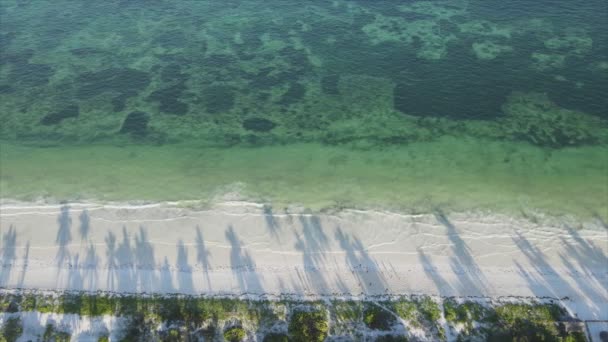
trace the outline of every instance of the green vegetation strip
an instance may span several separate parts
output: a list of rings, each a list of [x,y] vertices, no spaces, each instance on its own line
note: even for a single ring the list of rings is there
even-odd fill
[[[6,314],[1,333],[5,341],[14,341],[23,331],[20,319],[10,313],[34,311],[44,313],[77,314],[84,316],[112,315],[127,318],[127,324],[121,333],[122,341],[141,341],[145,340],[178,341],[200,338],[233,342],[239,342],[256,335],[265,342],[305,342],[324,341],[328,336],[363,337],[375,336],[375,341],[408,341],[407,332],[413,329],[421,331],[437,340],[444,340],[446,336],[442,322],[447,322],[447,328],[458,335],[460,340],[521,341],[557,341],[581,342],[586,340],[581,323],[576,321],[561,307],[555,304],[523,303],[492,304],[488,302],[459,302],[453,299],[446,299],[440,302],[429,297],[408,297],[387,301],[364,301],[336,300],[329,302],[305,302],[290,300],[268,301],[172,296],[119,296],[67,293],[59,295],[25,294],[0,294],[0,311]],[[44,328],[43,341],[69,341],[70,334],[50,324]],[[101,336],[99,341],[107,341],[108,336]],[[168,328],[159,329],[161,325]]]

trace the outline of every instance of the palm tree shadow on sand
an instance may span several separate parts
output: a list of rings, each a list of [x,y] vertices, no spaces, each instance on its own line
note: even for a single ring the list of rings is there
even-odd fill
[[[211,254],[207,248],[206,249],[205,242],[201,229],[198,224],[196,227],[196,239],[197,261],[197,266],[201,266],[203,270],[205,279],[207,284],[207,288],[210,292],[212,289],[212,287],[209,275],[209,270],[211,266],[210,261]]]
[[[230,244],[230,263],[233,274],[237,278],[238,290],[243,294],[262,294],[264,290],[257,273],[255,263],[247,250],[242,245],[242,243],[238,237],[233,226],[229,225],[225,233],[226,238]]]

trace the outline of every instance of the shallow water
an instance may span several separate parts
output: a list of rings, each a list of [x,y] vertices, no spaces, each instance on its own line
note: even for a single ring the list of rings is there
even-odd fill
[[[1,197],[30,199],[45,195],[56,199],[99,198],[117,200],[207,199],[222,192],[236,192],[248,198],[279,203],[300,203],[311,206],[382,206],[423,211],[437,206],[461,209],[541,209],[560,214],[607,215],[608,191],[608,56],[607,11],[604,1],[326,1],[170,1],[166,0],[60,1],[3,0],[0,4],[0,81]]]

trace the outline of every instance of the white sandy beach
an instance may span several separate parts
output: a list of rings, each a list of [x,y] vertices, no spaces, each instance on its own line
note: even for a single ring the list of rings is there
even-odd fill
[[[323,296],[366,297],[380,295],[427,295],[494,298],[517,297],[555,298],[582,320],[608,320],[608,232],[604,222],[592,222],[576,227],[563,223],[541,224],[505,216],[475,213],[411,215],[374,211],[346,210],[331,214],[277,211],[257,204],[241,202],[228,202],[203,210],[182,208],[170,203],[140,206],[95,204],[43,205],[4,202],[0,211],[0,288],[53,289],[124,292],[171,293],[206,295],[259,295],[316,298]]]

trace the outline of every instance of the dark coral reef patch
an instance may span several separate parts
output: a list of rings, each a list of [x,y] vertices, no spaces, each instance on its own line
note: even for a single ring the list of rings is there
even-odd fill
[[[148,98],[150,100],[159,102],[159,110],[165,113],[177,115],[182,115],[186,114],[189,110],[189,105],[178,100],[186,89],[186,87],[183,83],[179,83],[179,84],[160,89],[153,92]]]
[[[229,86],[218,85],[216,86],[212,86],[205,89],[202,95],[202,99],[205,105],[206,109],[208,113],[215,114],[230,111],[233,107],[235,102],[235,98],[234,89]]]
[[[26,87],[43,86],[47,84],[54,72],[51,66],[44,64],[30,64],[28,61],[30,55],[28,51],[22,55],[2,57],[6,61],[11,63],[11,68],[8,77],[12,82]]]
[[[130,93],[137,93],[147,87],[150,82],[150,77],[148,73],[143,71],[127,68],[110,68],[104,70],[89,72],[79,75],[77,79],[79,87],[76,94],[79,99],[86,99],[109,92],[121,94]]]
[[[263,118],[259,118],[255,117],[253,118],[249,118],[243,121],[243,127],[247,130],[259,132],[268,132],[276,127],[276,123],[270,120]]]
[[[182,72],[182,67],[178,64],[168,64],[161,72],[161,78],[162,82],[175,82],[182,83],[188,81],[188,75]]]
[[[139,111],[135,111],[128,114],[124,120],[119,133],[126,134],[130,134],[134,136],[140,137],[146,135],[148,128],[148,124],[150,119],[148,114],[144,112]]]
[[[134,96],[138,93],[134,91],[128,91],[123,93],[122,93],[112,99],[111,102],[113,106],[113,110],[114,112],[118,112],[123,111],[126,107],[126,102],[129,98]]]
[[[47,126],[54,125],[58,124],[65,119],[69,118],[78,117],[79,113],[79,107],[76,105],[70,105],[58,111],[50,113],[44,116],[40,121],[41,124]]]
[[[337,74],[330,74],[332,75],[327,75],[322,78],[321,81],[321,86],[322,90],[325,94],[332,95],[339,95],[339,90],[338,86],[340,78],[341,77]]]
[[[294,82],[290,84],[288,89],[282,96],[279,102],[279,104],[288,106],[298,102],[305,96],[306,90],[305,86],[299,83]]]
[[[0,94],[9,94],[14,92],[15,90],[12,86],[8,85],[0,85]]]

